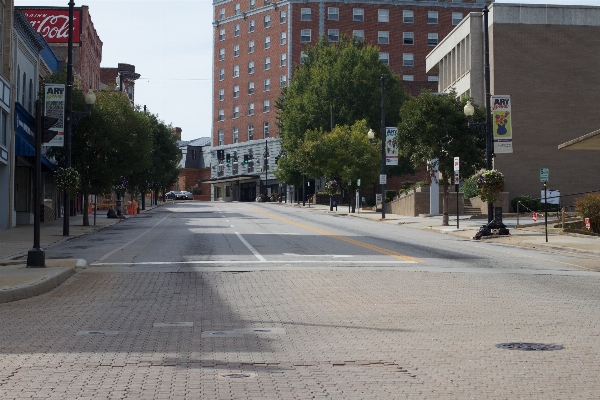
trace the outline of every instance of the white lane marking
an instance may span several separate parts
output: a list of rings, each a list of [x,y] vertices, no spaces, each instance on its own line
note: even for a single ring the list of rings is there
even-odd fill
[[[100,262],[89,264],[95,266],[122,265],[166,265],[189,264],[256,264],[260,261],[252,260],[241,260],[237,261],[231,260],[200,260],[196,261],[175,261],[153,262],[135,262],[113,263],[109,262],[105,263]],[[416,261],[403,261],[397,260],[383,261],[337,260],[330,260],[325,263],[340,263],[363,264],[416,264]],[[315,260],[275,260],[269,261],[265,260],[261,263],[274,264],[281,264],[282,262],[288,264],[296,264],[315,263]]]
[[[234,227],[234,225],[230,225],[230,227]]]
[[[167,218],[170,217],[167,215],[156,223],[152,227],[145,231],[135,238],[128,242],[122,246],[108,253],[102,257],[98,260],[100,262],[104,260],[119,251],[136,241],[143,236],[149,232],[162,222]]]
[[[349,255],[338,255],[328,254],[316,255],[312,255],[304,254],[306,255],[291,253],[281,253],[285,256],[298,257],[324,257],[343,258],[351,258],[355,256]]]
[[[243,244],[245,244],[248,249],[261,261],[264,262],[267,260],[257,251],[243,238],[239,232],[235,232],[235,233]]]

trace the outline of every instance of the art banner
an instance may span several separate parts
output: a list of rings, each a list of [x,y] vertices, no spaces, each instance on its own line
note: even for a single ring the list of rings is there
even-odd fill
[[[49,129],[58,132],[57,135],[49,142],[44,144],[44,146],[49,146],[64,147],[64,129],[65,121],[64,123],[65,107],[65,84],[46,84],[44,89],[45,91],[45,101],[44,116],[56,118],[58,119],[56,124]]]
[[[397,145],[395,141],[398,131],[397,127],[386,127],[386,165],[398,165],[398,149]]]
[[[510,96],[504,95],[497,95],[491,97],[492,109],[492,123],[494,147],[494,153],[498,154],[503,153],[513,153],[512,144],[513,136],[511,118],[512,120]]]

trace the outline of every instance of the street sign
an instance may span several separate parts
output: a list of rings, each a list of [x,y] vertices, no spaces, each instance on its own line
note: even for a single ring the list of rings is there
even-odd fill
[[[455,170],[454,175],[454,183],[455,185],[459,185],[460,184],[459,171],[457,170]]]
[[[357,181],[357,186],[360,187],[361,181],[359,178]]]
[[[589,230],[591,229],[590,219],[589,218],[585,218],[585,221],[586,229]]]
[[[459,157],[454,157],[454,171],[459,171]]]
[[[543,183],[548,183],[549,181],[549,169],[547,168],[541,168],[540,171],[540,182]]]
[[[387,184],[387,175],[385,174],[380,174],[380,179],[379,183],[382,184],[380,185]]]

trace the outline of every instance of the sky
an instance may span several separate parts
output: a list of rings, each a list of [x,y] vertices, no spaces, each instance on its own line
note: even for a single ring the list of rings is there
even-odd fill
[[[211,135],[212,113],[212,41],[213,33],[212,20],[213,12],[211,0],[85,0],[75,2],[75,7],[88,5],[93,24],[103,44],[101,67],[117,67],[118,62],[136,65],[136,72],[142,76],[136,83],[135,94],[135,103],[144,106],[166,123],[182,129],[182,140],[190,140]],[[600,6],[600,0],[497,0],[496,3],[510,3],[588,5]],[[53,6],[68,7],[69,0],[14,0],[15,6]]]

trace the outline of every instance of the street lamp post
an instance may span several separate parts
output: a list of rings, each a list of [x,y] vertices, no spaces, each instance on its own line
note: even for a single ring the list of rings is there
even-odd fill
[[[468,125],[477,129],[480,134],[485,135],[486,143],[486,170],[492,170],[493,149],[492,134],[491,107],[491,96],[490,73],[489,50],[488,8],[487,4],[482,11],[483,15],[484,35],[484,68],[486,115],[486,122],[476,123],[472,122],[472,117],[474,113],[474,108],[469,100],[464,108],[464,112],[467,118]],[[489,202],[488,205],[488,222],[491,222],[493,218],[493,203]]]

